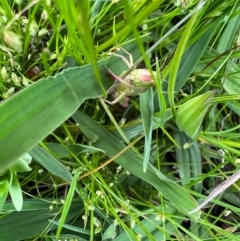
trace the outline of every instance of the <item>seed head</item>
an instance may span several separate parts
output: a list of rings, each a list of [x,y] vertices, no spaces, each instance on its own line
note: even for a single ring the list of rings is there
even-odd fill
[[[17,52],[22,52],[23,48],[22,47],[22,42],[20,36],[15,33],[11,31],[5,31],[3,37],[4,42],[12,49]]]

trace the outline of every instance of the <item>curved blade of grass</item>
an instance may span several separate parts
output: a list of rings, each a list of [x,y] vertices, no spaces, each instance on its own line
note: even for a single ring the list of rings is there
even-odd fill
[[[128,123],[127,125],[122,127],[122,129],[125,134],[130,140],[135,137],[144,133],[144,129],[142,121],[142,118],[140,118]],[[172,117],[172,115],[171,110],[167,110],[164,114],[164,115],[160,117],[156,117],[154,116],[152,120],[152,131],[160,127],[158,126],[164,126],[166,122],[170,120]],[[122,139],[121,135],[115,130],[115,129],[111,131],[112,134],[119,139]]]
[[[20,92],[4,103],[0,107],[1,118],[0,123],[1,128],[0,139],[1,156],[0,157],[1,169],[7,169],[11,164],[15,160],[29,150],[64,121],[71,116],[85,99],[90,98],[97,98],[101,93],[100,88],[95,78],[91,65],[87,65],[87,66],[71,68],[64,71],[54,77],[43,79]],[[109,59],[99,62],[99,68],[104,72],[104,65],[107,65]]]
[[[60,219],[58,227],[56,234],[56,238],[58,239],[60,235],[61,231],[66,220],[71,206],[72,201],[76,186],[79,175],[79,171],[76,171],[71,183],[70,189],[68,191],[67,197],[64,204]]]
[[[175,205],[177,209],[186,214],[191,210],[191,207],[196,207],[197,204],[191,196],[181,187],[166,177],[158,170],[150,164],[147,167],[146,172],[143,172],[142,165],[142,158],[136,155],[130,150],[126,150],[123,154],[118,157],[115,161],[124,168],[134,175],[149,183],[153,186]],[[113,157],[123,149],[125,148],[122,142],[115,137],[108,131],[103,127],[99,125],[89,117],[83,113],[78,110],[73,116],[74,120],[79,124],[81,131],[91,140],[97,140],[95,143],[96,147],[105,150],[106,154],[109,158]],[[190,218],[196,219],[199,217],[200,213],[194,215]]]
[[[72,115],[81,104],[86,99],[99,97],[102,93],[101,89],[96,79],[91,64],[86,66],[70,68],[60,73],[53,77],[42,79],[17,94],[5,102],[0,107],[0,124],[1,128],[0,137],[0,163],[1,171],[6,170],[15,161],[25,153],[32,149],[35,145],[50,133],[58,126]],[[104,66],[108,66],[114,73],[119,74],[126,69],[125,63],[119,58],[113,56],[98,62],[98,67],[101,73],[101,77],[105,86],[109,87],[112,81],[106,77],[107,70]],[[136,58],[139,54],[134,44],[130,44],[125,48]]]
[[[140,106],[142,119],[143,123],[145,140],[144,147],[144,151],[143,168],[143,172],[146,172],[147,167],[150,155],[152,142],[153,118],[154,107],[153,100],[153,92],[152,88],[150,88],[142,94],[140,96]]]
[[[196,11],[192,16],[190,20],[187,24],[180,40],[176,50],[173,57],[171,66],[171,70],[169,78],[169,82],[168,95],[170,106],[172,110],[174,117],[175,115],[175,109],[174,96],[175,84],[177,76],[178,71],[180,64],[181,59],[187,44],[188,38],[189,40],[190,35],[194,28],[194,24],[197,19],[197,17],[199,13],[199,11]],[[199,4],[202,2],[204,1],[200,1]]]
[[[23,197],[21,187],[17,177],[15,173],[13,173],[12,180],[11,184],[9,184],[9,193],[10,193],[13,204],[17,211],[21,211],[22,206],[23,202]]]
[[[205,33],[188,49],[184,53],[181,59],[181,61],[177,75],[177,80],[175,83],[175,89],[174,87],[175,92],[179,92],[180,90],[185,84],[191,74],[194,70],[200,59],[205,52],[208,45],[214,33],[214,30],[216,30],[216,26],[220,23],[216,21],[210,29]]]

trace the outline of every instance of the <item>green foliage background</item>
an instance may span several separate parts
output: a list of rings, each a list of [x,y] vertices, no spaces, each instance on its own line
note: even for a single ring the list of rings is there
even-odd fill
[[[240,92],[239,77],[239,1],[200,1],[201,9],[196,1],[121,1],[117,2],[103,1],[55,1],[4,1],[0,3],[2,34],[0,50],[1,77],[0,134],[0,208],[0,240],[193,240],[239,240],[239,205],[238,184],[224,192],[205,209],[189,214],[216,185],[238,169],[239,145],[239,96]],[[157,72],[156,88],[151,88],[138,97],[131,98],[131,102],[127,110],[119,105],[107,105],[102,98],[112,99],[111,94],[107,95],[107,90],[113,83],[107,69],[118,75],[130,73],[125,62],[113,53],[129,58],[127,51],[132,55],[135,66]],[[22,51],[14,52],[10,43],[4,37],[8,30],[16,34],[16,41],[22,45]],[[183,25],[177,25],[183,19]]]

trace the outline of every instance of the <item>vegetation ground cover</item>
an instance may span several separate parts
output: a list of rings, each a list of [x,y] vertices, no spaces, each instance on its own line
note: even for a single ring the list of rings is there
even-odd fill
[[[63,1],[59,0],[9,1],[2,0],[0,4],[1,41],[0,46],[0,168],[0,241],[31,240],[224,240],[240,240],[239,223],[239,189],[237,180],[239,160],[239,95],[240,91],[239,72],[239,1],[166,1],[162,0],[150,1]],[[200,210],[195,208],[221,183],[233,175],[235,184],[224,190]],[[121,78],[127,86],[116,81],[110,71]],[[120,95],[120,103],[108,104]]]

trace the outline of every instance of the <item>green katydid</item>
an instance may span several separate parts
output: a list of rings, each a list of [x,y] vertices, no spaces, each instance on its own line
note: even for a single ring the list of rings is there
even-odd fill
[[[108,69],[108,71],[110,75],[117,83],[116,83],[106,92],[109,93],[113,93],[114,100],[112,102],[107,100],[103,100],[106,102],[113,105],[119,102],[123,107],[128,107],[129,97],[132,96],[136,96],[144,92],[149,88],[155,86],[154,79],[155,77],[156,79],[156,72],[154,71],[150,72],[149,70],[145,69],[135,69],[131,71],[128,75],[124,75],[124,73],[120,76],[116,76],[112,71]],[[128,68],[132,68],[133,63],[131,54],[130,54],[126,51],[123,48],[122,50],[129,55],[129,61],[123,56],[114,53],[113,55],[121,58],[125,62],[128,67]],[[122,80],[122,76],[124,76],[123,78]]]

